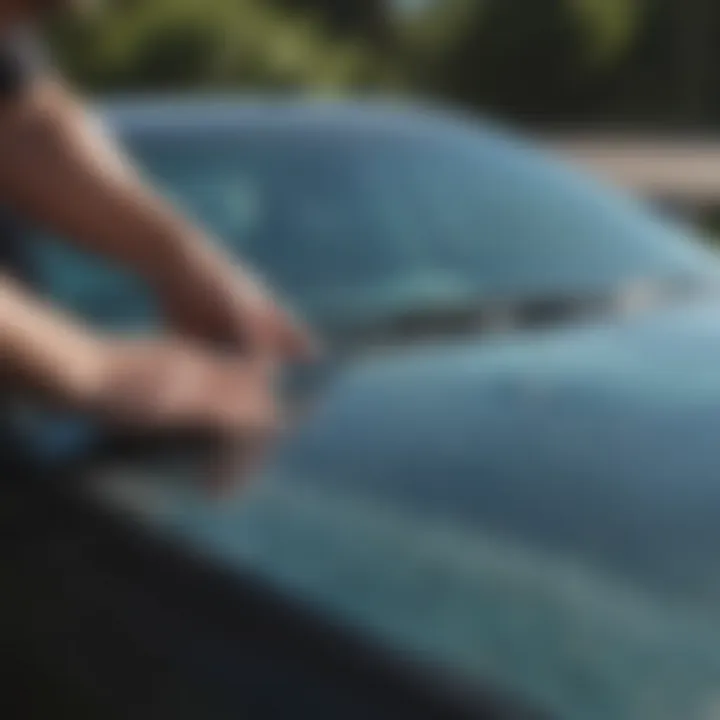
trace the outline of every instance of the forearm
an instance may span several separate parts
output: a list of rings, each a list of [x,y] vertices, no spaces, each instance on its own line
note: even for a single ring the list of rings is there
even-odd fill
[[[0,196],[20,212],[86,249],[118,261],[167,291],[172,291],[173,284],[215,282],[229,272],[227,260],[206,236],[167,201],[151,190],[98,124],[59,86],[47,83],[31,92],[12,111],[3,113],[0,137]]]
[[[75,406],[89,404],[97,390],[101,375],[100,358],[100,343],[83,327],[66,316],[53,310],[8,278],[0,277],[0,365],[3,383],[7,389],[40,394],[44,399]]]
[[[249,271],[240,269],[216,243],[166,200],[153,192],[100,128],[60,86],[47,81],[27,92],[10,106],[0,106],[0,201],[67,239],[129,267],[145,279],[158,298],[171,327],[181,333],[224,346],[291,359],[309,356],[313,346],[304,328],[290,317]]]

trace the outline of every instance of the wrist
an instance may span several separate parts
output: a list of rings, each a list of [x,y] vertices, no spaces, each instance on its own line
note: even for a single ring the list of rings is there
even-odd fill
[[[162,297],[188,293],[193,293],[194,289],[213,285],[229,271],[229,264],[210,239],[201,234],[182,228],[175,228],[173,232],[164,233],[150,241],[148,255],[140,270],[146,281],[155,292]]]

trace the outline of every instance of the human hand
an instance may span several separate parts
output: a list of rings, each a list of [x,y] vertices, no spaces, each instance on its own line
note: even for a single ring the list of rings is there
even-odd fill
[[[215,273],[212,282],[195,284],[161,293],[161,301],[171,328],[185,336],[190,336],[222,347],[231,351],[238,350],[248,355],[270,358],[281,364],[314,359],[318,351],[318,344],[308,327],[287,308],[261,280],[243,269],[231,272]]]
[[[269,364],[258,360],[243,360],[217,355],[177,341],[115,341],[107,343],[103,349],[103,378],[93,399],[92,409],[112,425],[136,433],[152,436],[200,437],[207,441],[209,484],[213,492],[224,494],[238,484],[260,464],[280,429],[282,418],[275,396],[274,378]]]

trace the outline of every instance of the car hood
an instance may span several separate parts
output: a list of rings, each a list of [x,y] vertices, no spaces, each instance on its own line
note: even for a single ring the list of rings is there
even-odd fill
[[[156,514],[155,519],[230,562],[248,564],[267,579],[413,655],[488,679],[567,718],[705,717],[716,709],[720,690],[720,584],[716,567],[720,530],[720,302],[701,301],[611,322],[393,348],[369,349],[330,372],[304,425],[285,447],[265,482],[241,503],[218,512],[193,500]]]
[[[308,423],[287,449],[280,466],[334,487],[351,486],[355,491],[403,499],[434,513],[449,512],[472,523],[479,519],[513,535],[522,533],[553,544],[576,544],[591,533],[585,513],[597,518],[602,535],[611,516],[625,564],[633,560],[628,544],[639,529],[639,517],[669,509],[672,519],[687,512],[698,523],[720,497],[720,302],[704,301],[616,322],[367,352],[333,374]],[[547,537],[537,537],[537,526],[548,526]]]

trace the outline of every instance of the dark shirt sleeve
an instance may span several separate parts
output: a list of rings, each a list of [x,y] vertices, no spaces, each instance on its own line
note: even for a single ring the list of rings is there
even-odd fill
[[[0,107],[4,101],[21,95],[24,89],[30,86],[35,76],[42,72],[45,64],[32,36],[17,33],[9,37],[0,38]],[[36,279],[31,255],[26,242],[26,230],[13,215],[0,205],[0,273],[9,272],[32,284]],[[0,401],[0,412],[3,407]]]
[[[39,73],[43,65],[40,51],[32,36],[23,32],[17,32],[6,38],[0,40],[0,100],[17,95],[32,82],[33,78]]]

